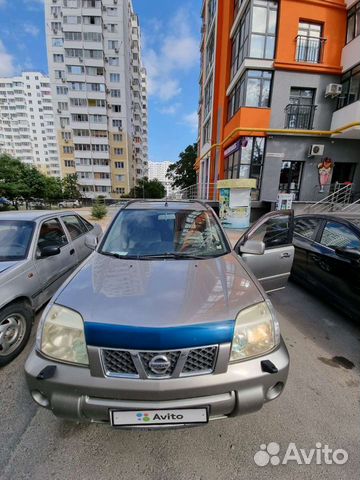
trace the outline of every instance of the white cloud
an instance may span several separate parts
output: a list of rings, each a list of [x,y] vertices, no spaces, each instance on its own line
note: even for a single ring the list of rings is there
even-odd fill
[[[6,5],[7,0],[0,0],[0,7],[5,7]]]
[[[189,126],[192,131],[197,131],[198,127],[198,113],[195,111],[192,112],[183,116],[183,122],[188,126]]]
[[[144,63],[147,69],[148,75],[148,86],[149,94],[157,97],[162,101],[167,101],[175,97],[181,93],[180,81],[177,77],[182,73],[188,71],[196,66],[199,60],[199,53],[198,40],[189,27],[190,21],[189,12],[181,7],[175,14],[172,21],[168,23],[165,27],[158,21],[154,20],[150,21],[146,32],[143,36],[144,58]]]
[[[159,110],[160,113],[168,115],[174,115],[179,109],[181,105],[181,104],[177,102],[161,108]]]
[[[12,56],[12,55],[7,52],[5,47],[1,40],[0,41],[0,76],[10,76],[15,74],[16,69],[13,62],[14,60]]]
[[[25,5],[26,6],[28,10],[39,10],[39,8],[43,8],[45,0],[23,0]]]
[[[25,24],[24,27],[24,32],[30,35],[35,37],[39,34],[40,30],[36,25],[32,24]]]

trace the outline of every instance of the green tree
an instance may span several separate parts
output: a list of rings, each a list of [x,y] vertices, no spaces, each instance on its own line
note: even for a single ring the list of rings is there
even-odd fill
[[[45,186],[44,195],[43,195],[46,200],[50,202],[55,202],[59,200],[63,199],[63,192],[62,183],[61,179],[52,177],[45,177]]]
[[[175,163],[171,164],[168,168],[166,176],[171,182],[173,188],[178,188],[183,189],[191,186],[197,183],[196,177],[195,164],[197,156],[197,143],[188,146],[184,151],[179,154],[179,160]]]
[[[19,160],[3,153],[0,157],[0,196],[4,196],[10,200],[15,201],[20,197],[26,197],[31,193],[26,181],[26,172],[28,167]]]
[[[138,198],[155,199],[159,199],[164,198],[166,194],[166,190],[163,184],[157,179],[150,180],[146,177],[138,180],[137,185],[132,188],[127,196],[129,198]]]
[[[79,199],[81,196],[79,190],[77,179],[77,175],[76,173],[74,174],[70,174],[65,176],[62,183],[63,183],[63,195],[64,199]]]

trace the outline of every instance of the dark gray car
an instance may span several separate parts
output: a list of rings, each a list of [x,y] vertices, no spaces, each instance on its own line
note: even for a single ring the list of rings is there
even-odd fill
[[[93,243],[103,235],[100,225],[93,225],[74,212],[33,212],[9,212],[0,214],[0,366],[7,364],[21,352],[29,337],[33,320],[33,313],[49,300],[62,283],[73,271],[92,251],[85,243]]]
[[[261,408],[263,404],[278,397],[283,390],[288,374],[289,358],[274,310],[261,284],[268,290],[283,288],[290,273],[294,251],[292,244],[292,212],[279,212],[267,215],[249,230],[233,250],[213,210],[200,202],[155,202],[135,201],[128,204],[118,213],[96,251],[57,292],[44,313],[39,326],[36,345],[25,364],[26,376],[32,397],[39,405],[51,409],[55,415],[73,420],[108,423],[121,427],[155,427],[204,424],[209,420],[252,412]]]

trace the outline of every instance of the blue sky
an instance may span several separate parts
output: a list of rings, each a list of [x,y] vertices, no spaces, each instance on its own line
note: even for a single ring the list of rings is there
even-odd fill
[[[139,17],[142,30],[143,55],[144,63],[148,70],[149,90],[149,159],[153,161],[176,161],[180,152],[189,144],[197,140],[197,117],[199,64],[200,18],[201,0],[133,0],[135,10]],[[16,74],[24,70],[38,70],[47,73],[47,63],[44,26],[43,0],[0,0],[0,77]]]

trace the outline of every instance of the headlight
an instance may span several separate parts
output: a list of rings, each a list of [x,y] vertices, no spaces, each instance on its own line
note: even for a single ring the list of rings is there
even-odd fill
[[[263,354],[273,349],[280,341],[280,328],[270,301],[266,301],[244,309],[237,315],[231,353],[230,361],[238,361]]]
[[[59,305],[53,305],[46,313],[39,327],[38,347],[43,354],[58,360],[73,363],[88,365],[89,363],[84,333],[84,326],[82,317],[75,311]]]

